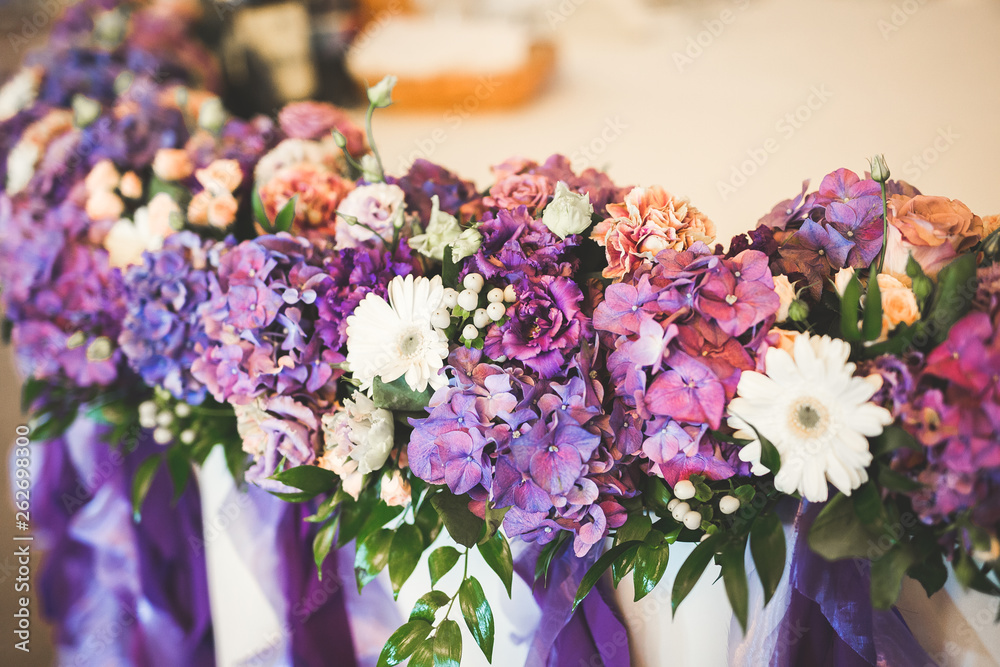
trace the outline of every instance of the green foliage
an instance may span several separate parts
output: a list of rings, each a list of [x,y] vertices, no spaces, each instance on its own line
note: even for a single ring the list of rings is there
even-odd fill
[[[680,567],[674,581],[671,598],[672,610],[675,614],[680,604],[687,596],[700,578],[704,571],[715,556],[715,551],[722,535],[714,534],[699,543]]]
[[[455,566],[459,559],[460,553],[454,547],[448,546],[443,546],[434,550],[430,555],[428,560],[428,564],[430,575],[431,585],[436,586],[437,582]]]
[[[156,474],[160,466],[163,461],[163,457],[159,455],[152,455],[143,461],[136,470],[132,483],[132,491],[131,496],[134,521],[138,522],[141,518],[141,508],[150,489]]]
[[[511,592],[513,576],[513,560],[509,545],[504,535],[498,532],[485,541],[478,544],[478,549],[491,569],[498,575],[504,585],[509,597],[511,596]]]
[[[417,619],[406,622],[392,634],[382,650],[377,663],[377,667],[390,667],[400,664],[412,655],[429,635],[432,629],[431,624],[422,619]]]
[[[650,530],[637,548],[634,569],[634,601],[637,602],[647,595],[659,582],[665,573],[669,557],[669,548],[665,536],[657,530]]]
[[[775,591],[783,574],[786,557],[786,546],[785,535],[779,518],[774,512],[759,514],[751,526],[750,533],[750,548],[754,563],[763,586],[765,603],[769,602]]]
[[[488,662],[492,663],[492,657],[495,631],[493,615],[480,584],[473,576],[464,580],[459,590],[459,601],[463,617],[473,637],[486,657]]]
[[[429,388],[422,392],[414,392],[402,377],[390,383],[383,382],[380,378],[376,377],[373,382],[373,395],[372,400],[377,408],[383,408],[395,412],[422,412],[429,402],[432,393]]]
[[[841,338],[852,343],[860,342],[861,336],[858,326],[862,288],[859,280],[855,274],[850,280],[841,297],[840,314],[841,312],[840,327]]]
[[[402,586],[416,568],[425,546],[421,532],[415,525],[403,523],[395,532],[392,538],[388,562],[389,574],[394,596],[396,599]]]
[[[394,533],[387,529],[379,529],[358,543],[355,560],[355,572],[359,592],[385,568],[388,563],[390,550]]]
[[[468,505],[470,501],[468,495],[456,496],[445,488],[431,498],[431,502],[442,518],[449,535],[460,545],[471,548],[478,542],[484,528],[485,522],[469,510]]]

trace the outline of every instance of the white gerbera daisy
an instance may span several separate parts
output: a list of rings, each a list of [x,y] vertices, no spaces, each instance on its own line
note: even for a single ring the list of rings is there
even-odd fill
[[[378,377],[387,384],[403,376],[410,389],[423,392],[429,384],[434,390],[448,383],[446,377],[439,373],[449,352],[447,338],[442,330],[432,325],[431,316],[442,304],[444,292],[440,276],[429,279],[410,275],[405,277],[396,276],[388,286],[389,302],[370,292],[347,320],[347,364],[362,389],[371,392],[373,380]]]
[[[769,472],[760,462],[761,446],[749,425],[774,444],[780,456],[781,466],[775,478],[775,489],[787,493],[799,492],[809,501],[827,501],[829,481],[847,496],[868,479],[866,468],[872,461],[868,438],[879,435],[892,420],[889,410],[869,402],[877,387],[863,378],[854,376],[855,364],[848,362],[851,347],[843,340],[800,334],[794,342],[794,356],[781,349],[769,348],[765,361],[766,374],[745,371],[739,380],[738,395],[729,405],[729,425],[738,430],[737,436],[755,440],[741,449],[740,458],[753,464],[754,475]]]

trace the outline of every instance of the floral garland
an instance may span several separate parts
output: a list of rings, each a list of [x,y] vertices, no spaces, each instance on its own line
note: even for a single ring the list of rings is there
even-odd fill
[[[488,191],[422,159],[400,178],[385,175],[371,131],[374,112],[391,104],[392,77],[368,89],[367,127],[360,129],[332,105],[307,102],[286,106],[276,120],[228,118],[217,98],[161,72],[145,76],[130,47],[108,51],[74,78],[71,69],[31,63],[0,91],[3,145],[0,248],[7,328],[21,363],[36,439],[59,437],[83,405],[119,432],[138,428],[162,448],[136,466],[132,486],[136,514],[161,467],[181,493],[192,468],[221,442],[235,475],[311,512],[316,562],[354,540],[359,589],[385,570],[396,594],[428,551],[432,585],[463,561],[466,573],[456,591],[431,590],[388,641],[379,664],[458,664],[463,650],[454,604],[488,659],[494,643],[492,610],[467,561],[477,551],[510,590],[514,567],[509,538],[538,545],[535,579],[546,583],[551,563],[564,556],[597,560],[580,582],[575,607],[610,568],[615,585],[631,573],[638,601],[662,580],[673,542],[697,543],[672,584],[675,610],[713,559],[718,562],[735,615],[745,628],[748,615],[747,546],[769,600],[786,570],[786,544],[777,506],[786,497],[821,507],[805,528],[810,549],[825,559],[870,560],[871,605],[890,609],[905,575],[918,580],[930,595],[944,584],[948,562],[963,585],[1000,596],[995,564],[1000,554],[1000,241],[997,217],[980,218],[961,203],[892,180],[881,156],[864,176],[841,168],[763,216],[754,230],[717,245],[713,222],[691,204],[659,187],[621,187],[593,168],[579,174],[558,154],[541,163],[516,158],[495,166]],[[79,31],[108,40],[108,18]],[[84,6],[112,16],[124,10],[96,1]]]

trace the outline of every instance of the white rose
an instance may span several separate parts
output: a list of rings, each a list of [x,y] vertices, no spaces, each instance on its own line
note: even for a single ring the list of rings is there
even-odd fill
[[[565,183],[560,181],[556,186],[553,200],[547,205],[542,214],[542,221],[550,230],[561,238],[580,233],[587,229],[591,224],[594,210],[587,194],[579,194],[571,191]]]
[[[851,281],[855,275],[855,271],[853,267],[847,267],[839,270],[834,279],[835,287],[838,294],[842,297]]]
[[[410,485],[404,478],[400,470],[395,470],[391,476],[383,479],[380,492],[381,499],[390,507],[406,507],[411,501],[411,489]]]
[[[435,194],[432,198],[432,210],[425,234],[416,235],[409,239],[409,244],[412,249],[426,256],[443,262],[445,248],[458,239],[462,232],[460,225],[455,217],[439,209],[439,197]]]
[[[345,400],[345,405],[351,418],[350,427],[350,439],[355,446],[350,456],[358,465],[358,472],[364,475],[382,468],[394,445],[394,426],[392,413],[387,410],[375,407],[373,402],[361,393],[355,393],[354,400]]]

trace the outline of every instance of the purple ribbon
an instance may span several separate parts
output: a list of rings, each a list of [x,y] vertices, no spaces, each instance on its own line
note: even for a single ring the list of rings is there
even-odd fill
[[[788,608],[777,630],[777,644],[770,663],[771,667],[793,667],[803,665],[818,667],[922,667],[936,664],[919,645],[896,609],[879,611],[873,608],[870,599],[870,574],[868,561],[860,559],[848,559],[831,562],[814,553],[809,547],[807,541],[809,530],[824,505],[802,502],[795,518],[795,541],[790,572],[790,595]]]
[[[547,587],[540,580],[533,585],[535,567],[541,548],[537,545],[530,545],[517,559],[515,569],[520,577],[532,587],[534,597],[541,610],[539,625],[530,639],[530,647],[525,667],[630,667],[630,656],[627,632],[612,592],[603,579],[573,613],[572,604],[582,578],[600,555],[596,548],[583,558],[577,558],[569,548],[551,562]]]
[[[81,416],[61,438],[32,444],[32,522],[38,546],[47,552],[38,579],[43,613],[53,624],[61,665],[116,665],[129,666],[214,665],[214,656],[205,564],[202,552],[192,547],[188,538],[202,534],[200,499],[192,484],[174,505],[173,490],[166,474],[157,474],[143,506],[143,522],[133,523],[130,495],[131,481],[139,463],[160,449],[143,433],[133,453],[119,453],[108,445],[109,429]]]

